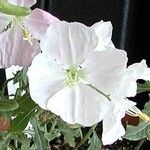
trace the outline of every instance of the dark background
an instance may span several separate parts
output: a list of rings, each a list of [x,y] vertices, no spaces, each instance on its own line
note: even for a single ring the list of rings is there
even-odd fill
[[[112,39],[116,47],[120,49],[124,49],[128,54],[129,61],[128,63],[129,65],[135,62],[139,62],[143,59],[147,59],[147,63],[150,67],[149,40],[149,35],[150,27],[148,24],[149,17],[148,15],[149,5],[148,1],[138,0],[38,0],[38,3],[33,7],[38,7],[43,9],[49,12],[60,19],[60,20],[64,20],[69,22],[76,21],[83,23],[89,26],[101,20],[107,21],[111,21],[113,26],[113,35]],[[147,93],[141,94],[143,95],[138,95],[134,100],[138,102],[138,106],[142,109],[145,102],[148,101],[148,97]],[[5,79],[4,70],[0,70],[0,86]],[[147,149],[146,144],[145,144],[142,149]]]

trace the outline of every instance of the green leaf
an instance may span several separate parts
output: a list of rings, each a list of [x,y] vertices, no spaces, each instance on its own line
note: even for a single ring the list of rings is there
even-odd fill
[[[6,111],[12,111],[18,108],[19,107],[18,103],[14,100],[0,100],[0,111],[3,111],[1,112]]]
[[[18,109],[15,110],[13,115],[16,117],[12,120],[12,125],[9,131],[10,132],[20,132],[24,130],[28,124],[28,121],[29,123],[31,117],[35,114],[35,110],[36,110],[38,106],[33,102],[29,96],[25,95],[24,96],[19,98],[18,100],[17,98],[17,101],[19,105]]]
[[[137,92],[140,93],[148,91],[150,91],[150,81],[148,81],[143,84],[138,84],[138,88]]]
[[[13,84],[19,83],[18,84],[19,86],[16,90],[15,97],[19,97],[23,95],[21,94],[25,92],[28,93],[29,92],[28,89],[29,91],[28,82],[27,73],[27,69],[23,69],[18,71],[17,71],[15,75],[14,73]]]
[[[146,122],[146,123],[144,122],[140,122],[142,123],[138,123],[140,124],[136,127],[129,125],[127,127],[126,133],[123,137],[123,138],[134,141],[139,140],[146,138],[149,140],[150,140],[150,122]]]
[[[59,120],[57,126],[58,124],[58,127],[60,131],[64,136],[64,138],[68,143],[71,147],[75,147],[75,143],[76,145],[75,141],[75,137],[79,137],[80,135],[79,130],[72,129],[68,126],[70,125],[68,125],[64,122],[61,120]]]
[[[18,97],[16,100],[19,105],[18,110],[17,108],[14,112],[14,115],[22,114],[23,113],[27,113],[31,110],[35,108],[37,105],[36,103],[35,105],[35,103],[31,98],[29,95],[25,95],[21,97]]]
[[[35,143],[37,147],[37,150],[47,150],[48,148],[48,142],[44,136],[44,132],[39,129],[38,121],[34,119],[33,120],[32,118],[31,123],[33,126],[35,134]]]
[[[149,117],[150,115],[150,101],[146,103],[143,110],[141,111],[144,113],[148,115]]]
[[[25,146],[30,147],[30,144],[31,140],[27,137],[28,136],[22,133],[20,134],[9,134],[10,136],[8,137],[12,140],[17,141],[17,143],[18,143],[22,146],[23,145],[27,145]]]
[[[10,128],[9,132],[20,132],[24,130],[28,124],[30,120],[30,119],[34,113],[35,109],[30,110],[28,113],[24,113],[20,115],[19,115],[14,119],[13,119],[11,128]]]
[[[3,150],[7,150],[8,145],[6,143],[5,145],[5,140],[0,137],[0,149]]]
[[[44,136],[49,142],[56,138],[56,137],[60,137],[61,135],[60,131],[57,129],[52,129],[54,130],[50,130],[50,132],[44,134]]]
[[[90,145],[88,149],[89,150],[101,150],[102,143],[100,139],[98,137],[95,131],[94,130],[92,138],[90,140]]]
[[[135,127],[135,126],[128,125],[126,129],[126,134],[122,137],[129,140],[137,141],[135,140],[140,140],[146,138],[149,140],[150,140],[150,120],[146,122],[141,122],[138,124],[139,125]],[[146,103],[144,108],[143,112],[149,116],[150,116],[150,101]]]
[[[22,70],[17,71],[17,73],[13,75],[15,76],[13,80],[13,82],[15,85],[18,81],[20,86],[18,87],[26,86],[28,84],[27,71],[26,69],[22,69]]]

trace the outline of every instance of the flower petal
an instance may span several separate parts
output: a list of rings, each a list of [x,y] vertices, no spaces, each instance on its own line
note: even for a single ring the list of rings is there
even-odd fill
[[[139,63],[136,63],[132,65],[131,65],[127,68],[129,72],[132,72],[133,74],[133,78],[134,76],[135,80],[139,79],[148,80],[150,81],[150,68],[148,68],[147,64],[146,66],[146,62],[147,61],[143,60]]]
[[[92,27],[95,31],[98,37],[99,41],[98,42],[98,46],[97,44],[96,50],[101,51],[99,50],[103,50],[107,47],[111,47],[114,48],[114,46],[111,40],[112,36],[112,25],[110,21],[106,22],[101,21],[99,22],[94,24]]]
[[[97,44],[97,38],[95,34],[91,28],[87,27],[84,25],[83,24],[74,22],[75,23],[68,23],[63,21],[56,24],[50,26],[47,31],[46,35],[41,42],[41,48],[43,52],[60,62],[66,67],[73,66],[77,66],[83,62],[88,54],[93,50],[94,50]]]
[[[127,72],[127,69],[126,72],[125,71],[122,77],[122,82],[121,80],[119,87],[118,85],[118,89],[115,90],[117,91],[112,94],[118,96],[119,96],[119,95],[125,98],[126,97],[132,97],[136,95],[137,91],[137,85],[136,81],[133,77],[131,73]]]
[[[65,121],[71,124],[76,124],[74,123],[80,124],[84,126],[91,126],[96,123],[102,120],[104,112],[107,110],[107,105],[106,105],[108,101],[105,97],[102,96],[93,89],[90,87],[81,83],[78,83],[80,84],[75,86],[77,87],[71,88],[68,86],[67,86],[59,91],[49,99],[47,106],[48,109],[57,115],[58,115]]]
[[[30,15],[28,15],[24,21],[25,26],[26,26],[31,33],[35,38],[40,40],[43,37],[47,30],[48,26],[57,22],[59,22],[59,18],[58,20],[57,18],[53,16],[49,13],[38,8],[37,8],[35,9],[34,9]]]
[[[65,79],[64,78],[63,70],[61,68],[55,61],[49,59],[47,56],[40,53],[40,54],[37,55],[32,62],[32,64],[29,68],[27,73],[29,80],[29,84],[30,94],[32,98],[38,105],[44,109],[47,109],[47,104],[50,97],[54,94],[61,88],[63,87]]]
[[[9,19],[8,15],[6,15],[0,12],[0,35],[2,33],[9,23]]]
[[[121,122],[121,117],[122,119],[123,115],[121,112],[119,112],[115,114],[111,113],[113,112],[113,108],[109,109],[110,110],[106,113],[110,114],[106,116],[103,120],[103,128],[102,139],[103,145],[108,145],[112,144],[119,139],[125,134],[125,130]]]
[[[115,99],[112,98],[112,100],[107,107],[109,107],[108,111],[105,112],[105,115],[103,121],[103,128],[102,139],[103,145],[108,145],[112,144],[119,139],[121,139],[121,135],[122,137],[125,133],[125,130],[122,124],[121,120],[124,116],[126,111],[134,106],[136,103],[126,99],[118,97],[115,97]]]
[[[109,50],[99,51],[92,52],[89,56],[87,56],[86,60],[81,66],[85,71],[85,76],[84,80],[85,80],[90,84],[91,84],[106,94],[111,94],[117,89],[120,84],[120,83],[122,80],[122,73],[126,68],[127,61],[127,57],[125,51],[117,50],[115,50],[111,48],[107,49]]]
[[[128,97],[134,97],[136,95],[137,91],[137,85],[136,81],[139,79],[148,80],[150,81],[150,68],[147,67],[146,62],[145,60],[142,60],[141,63],[136,63],[132,65],[129,66],[124,73],[122,81],[120,85],[120,87],[118,87],[118,90],[116,94],[123,95],[121,96]]]
[[[22,38],[22,34],[19,31],[12,28],[13,29],[8,29],[7,31],[2,33],[0,37],[0,59],[1,57],[0,64],[0,68],[5,68],[9,67],[13,65],[17,65],[26,67],[30,65],[33,58],[36,55],[40,52],[39,46],[39,42],[35,41],[33,41],[33,46],[27,41],[26,41]]]
[[[37,1],[38,0],[8,0],[9,3],[16,5],[29,7],[33,6]]]

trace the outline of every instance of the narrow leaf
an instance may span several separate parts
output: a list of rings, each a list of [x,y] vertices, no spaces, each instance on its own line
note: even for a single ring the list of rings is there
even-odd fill
[[[35,111],[36,110],[38,106],[34,103],[28,95],[25,95],[17,99],[17,101],[19,105],[18,109],[15,110],[13,115],[16,117],[12,120],[12,125],[10,129],[10,132],[20,132],[24,130],[28,124],[28,121],[29,123],[31,117],[34,115]]]
[[[24,113],[19,115],[14,119],[13,119],[11,128],[10,128],[9,132],[20,132],[24,130],[28,124],[30,120],[30,119],[34,113],[34,112],[36,108],[35,106],[35,108],[31,110],[27,113]]]

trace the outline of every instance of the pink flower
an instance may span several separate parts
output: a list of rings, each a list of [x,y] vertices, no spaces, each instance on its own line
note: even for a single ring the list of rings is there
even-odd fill
[[[17,65],[25,67],[29,66],[32,60],[40,51],[39,44],[39,40],[42,38],[46,31],[49,25],[59,21],[58,19],[47,12],[44,11],[40,9],[36,8],[28,15],[24,17],[9,15],[5,15],[7,14],[0,13],[0,68],[5,68],[9,67],[13,65]],[[12,4],[21,6],[30,7],[36,3],[36,0],[8,0],[8,2]]]

